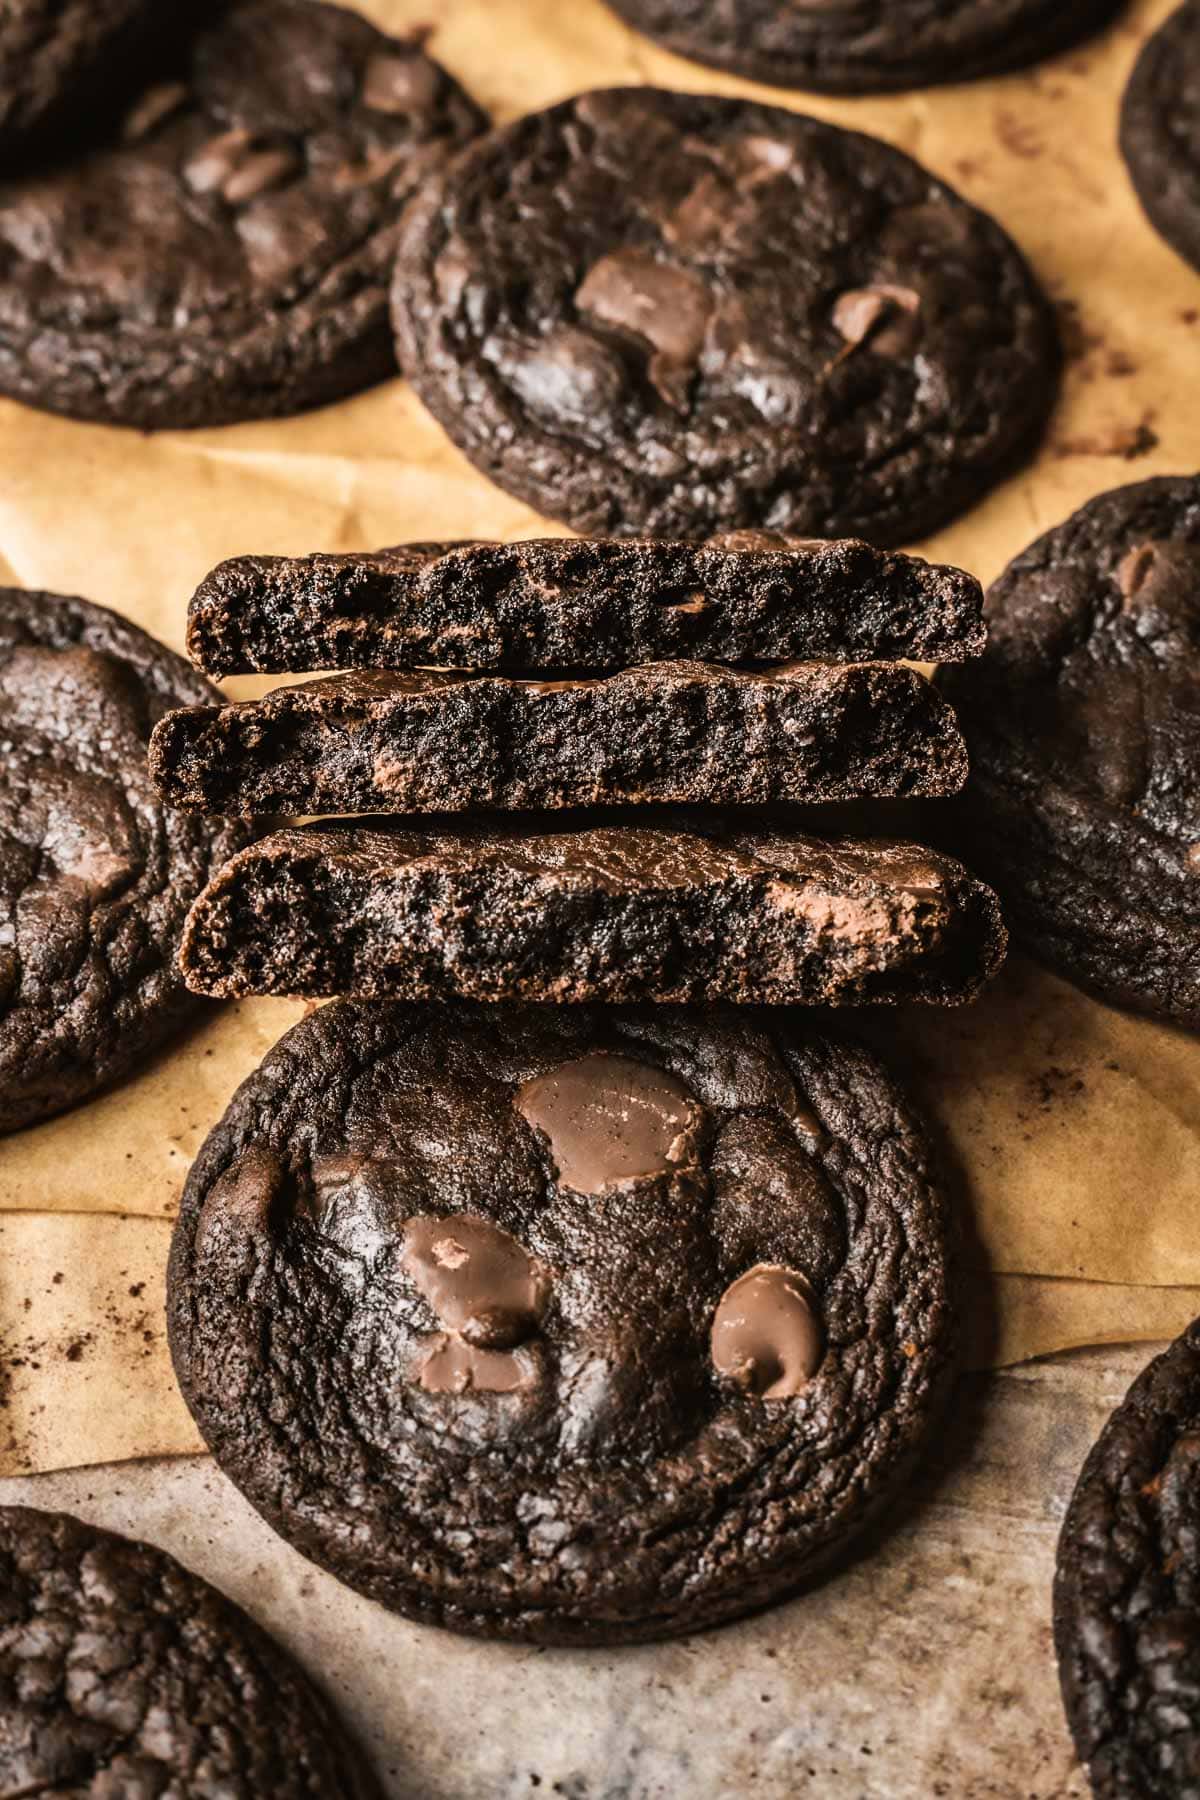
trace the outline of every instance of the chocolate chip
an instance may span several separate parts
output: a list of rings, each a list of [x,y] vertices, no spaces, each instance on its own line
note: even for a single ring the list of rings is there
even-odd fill
[[[532,1386],[537,1376],[528,1358],[518,1351],[483,1349],[452,1333],[440,1334],[420,1360],[416,1372],[418,1382],[427,1392],[458,1395],[469,1392],[510,1393]]]
[[[299,152],[293,147],[279,147],[258,151],[246,156],[221,187],[222,197],[231,205],[241,204],[289,181],[301,170],[303,162]]]
[[[389,114],[399,114],[430,107],[438,91],[437,71],[425,56],[415,53],[409,57],[381,54],[371,57],[364,70],[362,98],[367,108]]]
[[[208,141],[184,166],[184,178],[194,192],[200,194],[219,192],[229,205],[241,204],[292,178],[304,165],[298,148],[291,145],[273,145],[245,128],[234,128]]]
[[[680,410],[686,409],[686,388],[701,351],[713,306],[712,296],[701,278],[637,250],[622,250],[601,259],[591,269],[574,296],[577,309],[591,321],[635,338],[652,349],[647,374],[666,403]]]
[[[822,1334],[806,1281],[799,1273],[779,1265],[759,1264],[733,1282],[722,1296],[714,1315],[711,1334],[711,1352],[715,1370],[762,1399],[791,1398],[804,1391],[819,1368],[823,1354]]]
[[[219,190],[234,172],[255,141],[254,134],[245,128],[233,128],[209,140],[184,164],[183,177],[194,193],[203,194]]]
[[[666,1072],[627,1057],[597,1052],[533,1078],[518,1091],[515,1104],[528,1124],[547,1138],[560,1184],[579,1193],[595,1195],[614,1185],[655,1178],[696,1163],[698,1133],[704,1112],[681,1082]]]
[[[920,337],[920,295],[910,288],[881,284],[843,293],[834,304],[831,317],[835,328],[852,349],[865,344],[880,355],[903,356],[912,351]]]
[[[187,104],[190,92],[182,81],[154,84],[143,93],[124,118],[121,135],[124,141],[130,143],[142,141],[153,133],[157,127]]]
[[[454,1215],[448,1218],[424,1215],[409,1220],[405,1228],[401,1264],[445,1329],[469,1344],[489,1348],[510,1347],[535,1332],[550,1294],[550,1272],[505,1231],[485,1219],[471,1215]]]

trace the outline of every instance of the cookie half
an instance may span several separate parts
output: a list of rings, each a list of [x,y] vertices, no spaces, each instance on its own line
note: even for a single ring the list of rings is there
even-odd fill
[[[779,1598],[835,1557],[894,1494],[918,1457],[952,1360],[945,1215],[922,1134],[883,1068],[862,1050],[717,1011],[427,1007],[344,999],[314,1012],[279,1041],[210,1136],[190,1176],[170,1255],[169,1324],[177,1374],[195,1418],[224,1471],[295,1547],[382,1604],[419,1619],[493,1637],[593,1645],[665,1636],[717,1622]]]
[[[974,997],[1002,960],[1006,939],[995,896],[959,864],[913,844],[844,840],[835,843],[762,829],[740,830],[688,819],[664,828],[625,823],[542,830],[476,824],[432,832],[315,827],[279,832],[234,857],[193,905],[181,945],[180,966],[190,988],[216,996],[260,994],[566,1002],[739,1002],[842,1005],[911,1000],[957,1003]]]
[[[954,816],[957,844],[998,888],[1015,934],[1065,974],[1117,1003],[1200,1026],[1200,686],[1196,672],[1200,638],[1200,478],[1166,476],[1101,494],[1015,559],[988,594],[989,648],[974,667],[945,671],[938,681],[957,707],[971,753],[971,779]]]
[[[1186,0],[1150,38],[1141,51],[1121,106],[1120,145],[1138,197],[1150,221],[1171,246],[1194,267],[1200,265],[1200,4]]]
[[[217,691],[178,656],[114,613],[82,600],[25,590],[0,589],[0,706],[4,719],[0,795],[0,1130],[12,1130],[70,1106],[119,1076],[176,1028],[195,1005],[174,965],[179,935],[188,907],[218,868],[247,838],[241,827],[192,817],[163,805],[146,770],[147,745],[153,723],[171,708],[215,700]]]
[[[968,507],[1037,440],[1055,392],[1056,346],[1048,308],[1020,254],[998,225],[893,147],[814,119],[747,101],[638,88],[588,93],[494,131],[426,185],[405,216],[392,296],[400,362],[418,394],[461,450],[501,487],[586,534],[697,539],[744,527],[893,544],[920,536]]]
[[[645,802],[758,803],[955,792],[966,777],[965,751],[952,710],[923,677],[902,665],[797,664],[760,672],[683,662],[645,665],[602,678],[539,681],[427,671],[404,673],[359,672],[275,690],[261,700],[188,708],[163,719],[152,736],[150,763],[161,792],[171,805],[234,816],[546,808]]]
[[[1197,1553],[1196,1521],[1200,1495],[1200,1326],[1198,1320],[1139,1376],[1109,1421],[1083,1467],[1060,1536],[1054,1587],[1054,1630],[1064,1704],[1078,1755],[1087,1768],[1095,1800],[1176,1800],[1200,1790],[1200,1718],[1195,1701],[1200,1668],[1200,1558]]]
[[[625,20],[678,54],[767,83],[819,91],[856,94],[912,89],[992,75],[1034,63],[1090,35],[1118,11],[1120,0],[951,0],[887,0],[807,0],[781,5],[779,0],[608,0]]]
[[[275,1800],[370,1800],[379,1793],[326,1702],[295,1663],[234,1604],[163,1552],[59,1514],[3,1506],[0,1510],[0,1591],[3,1595],[3,1635],[0,1639],[0,1792],[7,1796],[69,1795],[79,1800],[243,1800],[269,1795]]]
[[[0,393],[83,419],[152,428],[209,425],[287,413],[335,399],[393,373],[386,295],[400,209],[440,161],[482,129],[482,116],[451,79],[411,41],[386,37],[356,13],[306,0],[245,0],[217,12],[132,103],[106,144],[0,183]]]
[[[983,650],[982,593],[973,577],[960,570],[876,549],[862,541],[804,542],[745,531],[702,545],[649,541],[548,539],[511,543],[410,544],[373,553],[320,554],[301,558],[242,557],[222,563],[203,582],[188,606],[188,645],[195,661],[213,675],[420,666],[533,671],[597,670],[678,658],[740,662],[782,662],[799,659],[956,661]]]

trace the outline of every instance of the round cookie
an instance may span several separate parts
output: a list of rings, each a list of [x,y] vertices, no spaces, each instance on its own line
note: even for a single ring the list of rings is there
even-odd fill
[[[71,1516],[4,1506],[0,1510],[0,1792],[7,1796],[70,1795],[73,1800],[294,1800],[370,1800],[378,1791],[325,1701],[294,1662],[235,1605],[164,1552],[82,1523]]]
[[[826,92],[859,94],[916,88],[999,73],[1035,62],[1091,33],[1116,12],[1121,0],[946,0],[793,0],[788,5],[776,0],[608,0],[622,18],[678,54],[764,82]]]
[[[7,0],[0,12],[0,159],[27,150],[27,141],[50,128],[76,121],[86,104],[95,104],[110,76],[120,78],[131,54],[138,53],[153,21],[161,28],[161,9],[153,0]]]
[[[116,1078],[172,1031],[195,1005],[175,967],[175,950],[189,905],[227,857],[247,839],[244,827],[176,812],[163,806],[149,777],[146,744],[155,721],[174,706],[213,700],[216,691],[181,658],[111,611],[82,600],[17,589],[0,589],[0,1038],[0,1131],[11,1130],[60,1111]]]
[[[172,1351],[182,1391],[223,1470],[294,1546],[382,1604],[419,1619],[491,1637],[586,1645],[663,1637],[715,1623],[779,1598],[834,1557],[894,1493],[918,1454],[951,1362],[945,1215],[921,1133],[886,1073],[868,1053],[796,1029],[786,1037],[720,1011],[430,1007],[342,999],[312,1014],[286,1035],[239,1091],[192,1168],[173,1242],[167,1294]]]
[[[405,200],[442,159],[481,129],[482,115],[415,42],[386,37],[355,13],[305,0],[244,0],[189,38],[184,53],[132,102],[107,142],[76,158],[0,182],[0,392],[75,417],[150,428],[210,425],[286,413],[334,399],[394,373],[386,297],[398,215]]]
[[[1189,263],[1200,268],[1200,2],[1186,0],[1144,44],[1122,101],[1119,143],[1144,212],[1161,235]]]
[[[859,534],[880,545],[916,537],[970,505],[1038,436],[1054,393],[1055,347],[1046,306],[1020,254],[999,227],[893,147],[816,120],[750,102],[640,88],[587,93],[492,133],[425,187],[406,214],[392,296],[400,362],[419,395],[466,455],[503,488],[585,533],[693,538],[749,527],[825,538]]]
[[[1153,479],[1102,494],[1033,544],[1009,566],[987,595],[988,649],[972,667],[942,671],[939,682],[957,709],[972,761],[969,783],[954,811],[958,844],[998,889],[1015,936],[1082,985],[1117,1003],[1200,1027],[1200,515],[1200,477]]]
[[[1086,1766],[1095,1800],[1184,1800],[1200,1792],[1200,1721],[1195,1700],[1200,1671],[1200,1563],[1195,1526],[1200,1509],[1200,1319],[1141,1373],[1107,1424],[1084,1466],[1065,1519],[1059,1543],[1054,1589],[1054,1632],[1064,1704],[1078,1755]]]

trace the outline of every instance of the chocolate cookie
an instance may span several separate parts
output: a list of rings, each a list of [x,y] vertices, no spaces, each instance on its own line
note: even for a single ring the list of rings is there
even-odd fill
[[[126,1071],[144,1052],[168,1035],[194,1006],[175,968],[175,951],[185,913],[205,882],[246,837],[243,831],[164,808],[145,767],[151,725],[168,709],[213,698],[217,692],[179,657],[118,616],[86,601],[14,589],[0,589],[0,711],[3,717],[0,799],[0,1130],[11,1130],[68,1107]]]
[[[294,1662],[234,1604],[160,1550],[84,1524],[71,1516],[5,1506],[0,1513],[0,1791],[5,1797],[60,1795],[75,1800],[339,1800],[367,1800],[378,1792],[325,1701]]]
[[[1144,45],[1123,99],[1120,128],[1120,145],[1141,204],[1156,229],[1176,251],[1194,266],[1200,267],[1200,4],[1196,0],[1187,0]]]
[[[849,94],[903,90],[997,74],[1036,62],[1094,32],[1117,11],[1121,0],[949,0],[796,0],[781,5],[780,0],[608,0],[622,17],[678,54],[775,85]]]
[[[176,1371],[199,1426],[225,1472],[295,1547],[385,1605],[419,1619],[489,1636],[589,1644],[660,1637],[715,1623],[780,1597],[833,1558],[892,1495],[918,1455],[951,1361],[945,1218],[921,1133],[883,1069],[863,1050],[717,1010],[427,1007],[344,999],[314,1012],[279,1041],[210,1136],[189,1178],[170,1258],[169,1321]]]
[[[1064,1703],[1079,1758],[1085,1763],[1096,1800],[1190,1800],[1200,1792],[1200,1558],[1196,1529],[1200,1497],[1200,1321],[1196,1321],[1168,1350],[1149,1364],[1107,1423],[1080,1476],[1060,1537],[1054,1591],[1054,1629]]]
[[[119,77],[126,60],[140,48],[158,11],[154,0],[6,0],[0,14],[0,159],[9,160],[28,151],[29,142],[54,127],[74,124],[84,106],[94,105],[105,79],[113,72]]]
[[[1005,936],[995,896],[957,863],[911,844],[818,839],[760,829],[723,828],[684,816],[666,827],[624,823],[540,830],[471,825],[429,832],[312,827],[280,832],[234,857],[195,903],[186,925],[179,962],[190,988],[211,995],[283,994],[547,1001],[804,1003],[837,1005],[916,1000],[956,1003],[972,998],[1003,959]]]
[[[406,214],[392,297],[401,364],[419,394],[459,447],[499,485],[584,533],[695,538],[746,526],[820,537],[857,535],[888,545],[917,536],[968,507],[1036,440],[1053,397],[1056,356],[1048,309],[1018,251],[997,225],[893,147],[800,115],[743,101],[641,88],[585,94],[495,131],[425,186]]]
[[[955,791],[966,778],[966,753],[952,710],[919,674],[901,665],[796,664],[758,673],[699,663],[648,664],[602,678],[541,681],[427,671],[338,675],[275,690],[260,700],[190,708],[170,714],[154,729],[149,765],[163,795],[174,806],[235,816],[543,808],[650,802],[751,803],[933,795]]]
[[[957,706],[971,753],[971,781],[955,814],[956,842],[998,887],[1016,936],[1081,984],[1116,1002],[1200,1026],[1200,505],[1200,478],[1154,479],[1100,495],[1017,557],[988,594],[989,648],[972,669],[947,670],[940,681]]]
[[[220,564],[195,593],[188,610],[188,643],[193,658],[211,674],[434,666],[533,671],[614,669],[640,662],[679,658],[741,662],[781,662],[795,659],[955,661],[983,650],[982,595],[975,578],[957,569],[875,549],[861,541],[804,542],[746,531],[704,544],[553,539],[512,543],[411,544],[375,552],[287,558],[243,557]]]
[[[414,42],[387,38],[355,13],[305,0],[240,0],[187,40],[185,53],[133,102],[109,140],[84,154],[0,183],[0,392],[72,416],[149,428],[207,425],[285,413],[324,402],[386,377],[395,368],[387,322],[386,293],[400,207],[436,165],[482,127],[481,114]]]

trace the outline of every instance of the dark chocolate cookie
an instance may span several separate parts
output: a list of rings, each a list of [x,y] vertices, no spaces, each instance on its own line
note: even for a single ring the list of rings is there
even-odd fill
[[[1004,957],[1005,936],[995,896],[958,864],[913,844],[869,840],[832,842],[750,826],[738,830],[686,816],[661,827],[630,823],[506,827],[494,823],[418,832],[400,823],[387,831],[316,827],[281,832],[234,856],[194,905],[183,935],[179,965],[193,990],[221,997],[268,993],[438,999],[692,1003],[708,1000],[839,1005],[911,1000],[956,1003],[973,998]]]
[[[186,52],[131,104],[122,123],[99,148],[0,182],[0,392],[72,416],[145,427],[184,427],[280,414],[321,403],[385,377],[395,368],[387,321],[387,287],[401,205],[447,154],[481,129],[481,114],[413,41],[388,39],[355,13],[305,0],[240,0],[187,41]]]
[[[894,1492],[918,1454],[951,1362],[945,1216],[922,1135],[882,1067],[861,1049],[718,1010],[436,1007],[342,999],[316,1011],[282,1039],[239,1092],[193,1166],[172,1246],[169,1327],[180,1386],[219,1464],[282,1535],[355,1588],[412,1617],[490,1636],[587,1644],[660,1637],[714,1623],[781,1597],[837,1554]]]
[[[402,368],[455,443],[501,486],[584,533],[698,538],[744,526],[889,544],[914,537],[964,510],[1034,443],[1054,396],[1056,355],[1048,309],[1019,253],[1000,228],[895,148],[816,120],[744,101],[640,88],[589,93],[495,131],[427,184],[406,214],[392,300]]]
[[[0,589],[0,1127],[8,1131],[63,1109],[124,1072],[195,1007],[174,965],[179,932],[191,902],[222,862],[245,841],[244,831],[166,809],[158,797],[145,764],[152,724],[172,707],[213,698],[216,690],[176,655],[115,614],[85,601],[14,589]]]
[[[1018,556],[988,594],[989,648],[977,665],[948,671],[939,679],[959,710],[971,755],[971,782],[953,815],[959,832],[954,840],[998,887],[1015,934],[1069,976],[1115,1002],[1200,1025],[1200,478],[1158,478],[1102,494]]]
[[[1123,99],[1119,141],[1136,191],[1148,218],[1170,245],[1190,263],[1200,268],[1200,2],[1187,0],[1144,45]]]
[[[782,0],[608,0],[622,17],[678,54],[775,85],[850,94],[902,90],[996,74],[1036,62],[1092,33],[1116,13],[1122,0]]]
[[[1195,1800],[1200,1793],[1200,1574],[1200,1319],[1139,1375],[1087,1459],[1065,1519],[1059,1543],[1054,1592],[1054,1629],[1064,1704],[1078,1754],[1085,1764],[1096,1800]]]
[[[28,154],[28,144],[58,125],[69,130],[89,104],[95,103],[110,73],[119,78],[125,61],[139,50],[161,5],[154,0],[5,0],[0,9],[0,160],[13,161],[17,153]]]
[[[82,1523],[71,1516],[5,1506],[0,1509],[0,1791],[5,1797],[58,1795],[74,1800],[338,1800],[367,1800],[378,1791],[325,1701],[294,1662],[235,1605],[164,1552]]]
[[[275,690],[260,700],[190,708],[170,714],[153,731],[149,764],[165,798],[174,806],[235,816],[529,809],[660,802],[738,804],[938,795],[956,791],[966,778],[966,752],[952,710],[918,673],[902,665],[795,664],[757,673],[702,663],[647,664],[601,678],[540,681],[428,671],[402,673],[356,672]]]
[[[679,657],[734,662],[775,662],[818,657],[851,662],[905,658],[953,662],[982,651],[981,592],[975,578],[957,569],[883,551],[856,540],[806,542],[744,531],[701,545],[658,541],[547,539],[512,543],[410,544],[380,551],[290,558],[244,557],[221,563],[198,589],[189,606],[188,639],[192,657],[212,674],[433,666],[476,669],[599,670]]]

